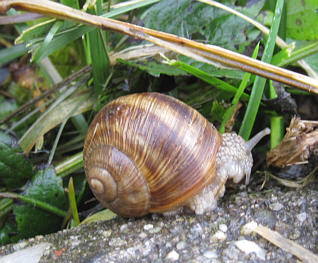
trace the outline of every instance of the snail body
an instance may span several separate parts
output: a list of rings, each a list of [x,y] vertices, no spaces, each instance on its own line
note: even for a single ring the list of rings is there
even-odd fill
[[[107,104],[96,116],[91,124],[85,140],[83,155],[85,172],[90,186],[97,199],[106,207],[120,215],[138,217],[150,213],[164,213],[183,207],[187,207],[199,214],[214,208],[218,197],[223,195],[225,182],[229,178],[233,178],[234,182],[240,181],[245,175],[249,176],[252,165],[252,158],[250,150],[246,150],[245,140],[233,133],[222,135],[197,111],[177,99],[158,93],[141,93],[121,97]],[[233,143],[238,141],[243,145],[233,147]],[[234,154],[230,148],[235,148]]]

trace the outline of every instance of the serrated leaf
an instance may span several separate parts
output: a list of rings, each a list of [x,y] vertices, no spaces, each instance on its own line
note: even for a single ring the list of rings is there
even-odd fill
[[[22,204],[14,206],[13,212],[16,218],[17,228],[17,233],[14,237],[14,240],[33,236],[39,234],[47,234],[59,230],[62,222],[63,218],[39,208],[33,206],[29,204]],[[67,200],[61,178],[56,176],[55,171],[53,167],[51,167],[38,171],[38,172],[31,182],[27,187],[25,191],[25,196],[41,201],[61,209],[66,210],[67,208]]]
[[[249,23],[242,19],[221,9],[197,2],[183,0],[179,1],[169,0],[164,0],[159,3],[151,7],[147,12],[144,21],[145,27],[149,27],[158,30],[174,34],[202,42],[216,45],[242,53],[246,47],[259,35],[257,34],[247,34],[252,27]],[[178,60],[196,67],[216,77],[225,77],[239,79],[243,78],[244,73],[238,70],[230,69],[218,68],[214,66],[195,61],[191,58],[178,55]],[[231,6],[234,9],[239,9],[242,13],[257,15],[265,1],[257,1],[244,9]]]
[[[17,240],[19,239],[15,239],[10,236],[14,233],[16,233],[16,226],[15,221],[11,218],[10,218],[6,221],[5,225],[1,228],[0,233],[0,244],[3,245],[13,242],[19,241]]]
[[[251,26],[250,24],[242,19],[223,10],[201,3],[195,1],[181,0],[177,1],[173,0],[164,0],[153,6],[147,11],[144,21],[145,27],[149,27],[158,30],[199,41],[224,47],[232,50],[243,51],[245,46],[249,44],[254,39],[248,39],[246,32]]]
[[[31,162],[25,157],[21,148],[11,143],[13,139],[3,132],[0,132],[0,179],[3,185],[9,188],[14,188],[22,186],[27,180],[33,176],[33,170]]]
[[[287,13],[287,21],[286,25],[287,31],[287,37],[299,40],[318,40],[318,0],[305,0],[301,1],[297,0],[290,0],[286,1]]]

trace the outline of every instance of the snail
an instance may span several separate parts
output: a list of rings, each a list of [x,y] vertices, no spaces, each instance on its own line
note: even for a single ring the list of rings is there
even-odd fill
[[[213,125],[197,111],[179,100],[163,94],[150,92],[129,95],[120,97],[106,105],[95,117],[90,126],[85,140],[83,153],[84,167],[88,182],[96,198],[105,206],[117,214],[126,217],[139,217],[149,213],[169,213],[184,208],[189,209],[197,214],[202,214],[215,208],[217,199],[224,195],[225,183],[230,178],[237,184],[245,176],[248,183],[253,161],[251,151],[257,142],[271,131],[267,128],[258,134],[248,142],[234,133],[226,133],[221,135]]]

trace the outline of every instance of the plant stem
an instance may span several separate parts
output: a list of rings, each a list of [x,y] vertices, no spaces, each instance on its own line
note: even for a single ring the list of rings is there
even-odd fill
[[[67,213],[63,210],[60,209],[45,202],[37,200],[36,199],[21,195],[9,192],[2,192],[4,193],[0,193],[0,197],[18,199],[34,206],[50,212],[59,216],[64,217],[65,217]]]

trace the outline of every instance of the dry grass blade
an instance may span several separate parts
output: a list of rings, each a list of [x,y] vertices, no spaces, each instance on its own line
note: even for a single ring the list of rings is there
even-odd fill
[[[318,256],[301,246],[295,242],[284,237],[280,234],[279,233],[261,225],[258,225],[254,230],[257,234],[262,235],[261,236],[282,249],[294,255],[300,259],[304,262],[312,263],[317,262],[318,262]]]
[[[64,121],[65,117],[69,115],[70,112],[72,112],[72,116],[74,116],[84,112],[90,109],[94,105],[95,101],[92,97],[88,91],[76,94],[62,102],[58,105],[55,105],[44,113],[28,130],[19,141],[20,146],[21,146],[25,153],[27,153],[31,150],[34,145],[37,145],[36,149],[40,148],[43,141],[43,136],[50,130],[58,125]],[[79,103],[82,104],[73,112],[74,107]]]
[[[15,0],[4,0],[0,2],[0,12],[5,12],[10,8],[14,8],[21,10],[39,13],[49,16],[76,21],[82,23],[95,26],[100,28],[113,30],[141,39],[148,41],[160,46],[165,47],[173,51],[206,63],[213,64],[217,63],[236,68],[287,84],[311,92],[318,94],[318,80],[287,70],[268,64],[231,51],[215,46],[202,44],[188,39],[131,24],[115,20],[92,15],[86,13],[51,1],[41,0],[27,0],[23,1]]]
[[[318,148],[318,121],[305,121],[295,117],[291,120],[289,128],[286,129],[287,131],[282,142],[270,151],[267,154],[266,160],[268,165],[271,165],[279,167],[284,167],[288,165],[297,164],[301,164],[306,163],[309,158],[313,156],[317,156]]]
[[[269,35],[270,31],[267,27],[247,16],[218,2],[211,0],[197,0],[197,1],[222,9],[239,17],[245,20],[253,25],[266,35]],[[306,61],[302,59],[298,61],[298,64],[303,67],[303,68],[311,77],[318,78],[318,74],[308,65]],[[288,47],[288,44],[282,39],[278,36],[276,38],[276,45],[283,49]]]
[[[258,234],[273,244],[287,252],[290,253],[298,258],[304,262],[309,263],[311,263],[318,262],[318,256],[313,253],[295,242],[286,238],[279,233],[259,224],[255,222],[250,222],[243,227],[242,232],[245,234],[249,234],[253,232]]]

